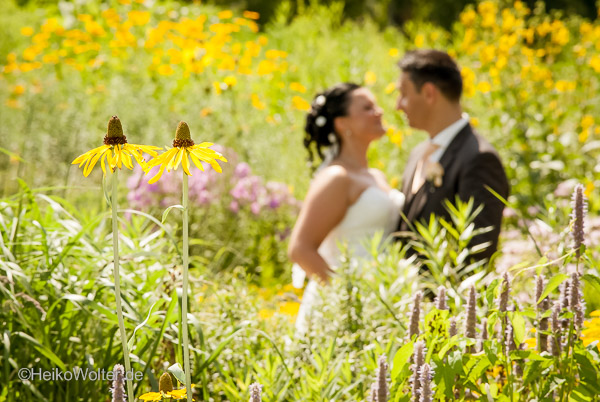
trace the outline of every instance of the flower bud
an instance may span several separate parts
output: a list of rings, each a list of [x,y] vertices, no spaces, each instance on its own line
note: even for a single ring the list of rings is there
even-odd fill
[[[442,286],[441,285],[438,289],[438,294],[436,304],[436,308],[439,310],[448,310],[448,308],[446,298],[446,288]]]
[[[415,294],[414,298],[413,307],[411,315],[410,327],[409,332],[409,337],[412,339],[413,336],[418,336],[419,334],[420,307],[420,303],[422,298],[422,292],[420,291]]]
[[[112,395],[112,402],[126,402],[126,396],[124,386],[124,367],[120,364],[116,364],[113,369],[114,375],[113,385],[111,389]]]
[[[467,305],[467,314],[465,335],[469,338],[476,338],[476,292],[474,286],[470,287],[469,299]]]
[[[163,373],[160,378],[159,381],[159,392],[163,392],[166,393],[173,391],[173,385],[171,375],[168,373]]]

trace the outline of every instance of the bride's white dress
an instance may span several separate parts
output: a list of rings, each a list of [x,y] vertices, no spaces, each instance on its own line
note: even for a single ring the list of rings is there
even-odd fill
[[[328,234],[319,247],[318,252],[333,270],[339,266],[342,254],[337,242],[345,244],[352,256],[365,259],[372,258],[369,252],[362,244],[365,239],[370,240],[377,231],[383,231],[383,240],[396,229],[400,216],[400,211],[404,203],[404,194],[393,188],[389,193],[377,186],[371,186],[363,191],[355,203],[350,206],[340,223]],[[296,321],[296,333],[303,333],[307,330],[308,317],[318,295],[318,283],[310,279],[303,294],[303,296]],[[305,277],[304,272],[296,263],[293,268],[293,278],[294,286],[301,287]]]

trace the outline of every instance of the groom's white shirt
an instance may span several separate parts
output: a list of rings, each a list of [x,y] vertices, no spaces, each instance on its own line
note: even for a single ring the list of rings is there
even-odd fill
[[[440,147],[437,150],[433,152],[429,158],[430,162],[434,163],[439,161],[446,149],[458,133],[468,124],[469,120],[469,114],[463,113],[461,118],[444,129],[435,136],[431,141]]]

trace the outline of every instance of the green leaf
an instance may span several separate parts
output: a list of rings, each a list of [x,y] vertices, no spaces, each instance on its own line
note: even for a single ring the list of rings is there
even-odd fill
[[[148,314],[145,320],[135,327],[134,331],[129,340],[128,343],[129,350],[132,350],[136,332],[147,323],[151,316],[152,311],[154,307],[158,302],[162,302],[162,298],[154,303],[153,303],[149,310]]]
[[[413,354],[414,346],[414,342],[410,341],[399,349],[396,353],[393,359],[392,369],[391,374],[391,378],[395,380],[409,360],[411,355]]]
[[[163,223],[164,224],[168,215],[172,209],[178,209],[182,211],[183,211],[184,207],[181,205],[174,205],[170,206],[164,211],[162,216],[161,223]]]
[[[513,313],[509,313],[509,317],[513,328],[513,334],[515,343],[518,347],[524,340],[526,331],[525,326],[525,321],[522,315],[518,311]]]
[[[168,368],[168,371],[173,374],[178,381],[184,385],[186,385],[185,382],[185,375],[184,371],[179,363],[174,364]]]
[[[559,274],[550,279],[550,280],[546,286],[546,287],[540,298],[537,300],[536,304],[538,304],[543,300],[553,291],[565,280],[570,277],[568,275],[564,274]]]
[[[600,293],[600,277],[594,275],[588,274],[582,275],[582,279],[588,284],[596,289],[596,291]]]
[[[35,349],[57,366],[63,371],[67,371],[66,365],[62,361],[59,357],[46,346],[41,344],[38,340],[23,332],[15,332],[14,335],[18,336],[32,343]]]

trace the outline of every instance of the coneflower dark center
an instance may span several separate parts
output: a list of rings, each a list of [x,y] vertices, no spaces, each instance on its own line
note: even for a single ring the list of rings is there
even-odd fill
[[[194,145],[195,144],[193,140],[188,138],[178,138],[174,139],[172,144],[174,148],[175,147],[190,147]]]
[[[104,144],[107,145],[119,145],[126,144],[127,142],[126,136],[122,136],[112,137],[108,135],[107,134],[104,138]]]

